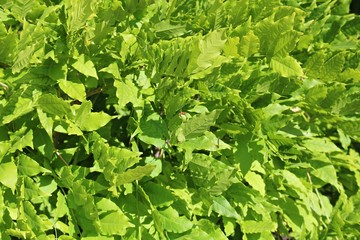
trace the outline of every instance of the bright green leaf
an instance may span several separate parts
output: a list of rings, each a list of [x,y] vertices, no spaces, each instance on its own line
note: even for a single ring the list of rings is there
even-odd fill
[[[250,31],[241,39],[240,44],[239,51],[240,55],[245,57],[249,57],[259,51],[260,42],[258,37],[251,31]]]
[[[17,166],[12,162],[8,162],[6,163],[1,163],[0,166],[0,182],[7,187],[11,188],[14,192],[16,186],[17,180]]]
[[[89,57],[83,54],[82,54],[78,57],[77,61],[73,64],[72,65],[74,68],[75,69],[86,76],[96,78],[94,79],[98,79],[97,73],[93,62],[91,61]]]
[[[192,228],[193,225],[191,221],[184,216],[179,216],[178,212],[174,209],[170,207],[162,211],[155,211],[154,214],[157,217],[155,221],[159,221],[158,224],[160,224],[165,230],[169,232],[180,233],[184,232]]]
[[[223,216],[231,218],[239,219],[240,217],[240,216],[237,212],[230,204],[226,198],[222,196],[215,196],[217,197],[213,197],[213,210]]]
[[[271,59],[270,65],[273,69],[274,71],[278,73],[282,76],[285,77],[290,77],[301,76],[304,74],[300,65],[294,58],[290,56],[287,56],[282,58],[275,57]]]
[[[269,232],[273,232],[276,230],[277,226],[277,225],[275,222],[271,221],[257,221],[247,220],[249,221],[244,221],[240,224],[242,229],[244,233],[254,233]]]
[[[60,89],[66,93],[67,95],[76,100],[83,101],[87,98],[86,97],[85,86],[80,82],[73,81],[64,79],[60,79],[62,80],[59,80],[59,85]]]
[[[154,165],[149,164],[144,166],[139,166],[133,169],[130,169],[123,173],[122,173],[117,176],[117,182],[116,180],[117,185],[121,185],[126,183],[130,183],[134,181],[139,180],[146,176],[148,176],[151,174],[155,167]]]
[[[34,176],[42,172],[51,172],[46,169],[40,166],[40,164],[33,159],[23,154],[18,158],[18,164],[19,173],[23,174],[27,176]]]
[[[39,97],[39,98],[37,102],[37,105],[44,111],[51,114],[61,116],[67,115],[71,114],[70,104],[59,98],[51,94],[44,94]]]

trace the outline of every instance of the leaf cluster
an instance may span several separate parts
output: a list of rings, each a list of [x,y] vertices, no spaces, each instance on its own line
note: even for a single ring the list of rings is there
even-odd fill
[[[360,141],[360,60],[360,17],[349,13],[349,1],[239,0],[182,1],[172,0],[62,0],[2,0],[0,8],[0,143],[0,239],[178,239],[355,239],[360,237]]]

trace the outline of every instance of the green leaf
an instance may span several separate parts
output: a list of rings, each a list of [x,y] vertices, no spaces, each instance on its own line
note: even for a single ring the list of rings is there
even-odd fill
[[[250,31],[241,39],[239,49],[239,54],[247,58],[251,56],[259,51],[260,44],[260,40],[259,39],[253,32],[254,31]]]
[[[25,133],[21,133],[21,129],[20,131],[19,129],[20,135],[16,136],[16,134],[13,135],[10,140],[14,143],[13,144],[11,148],[11,151],[16,152],[14,151],[18,150],[22,151],[23,148],[29,147],[34,148],[33,143],[33,132],[34,131],[30,130]]]
[[[41,109],[47,113],[48,113],[59,116],[63,116],[70,115],[71,113],[70,104],[59,98],[51,94],[44,94],[39,97],[37,104]]]
[[[311,174],[315,176],[320,179],[326,183],[329,183],[336,187],[340,186],[339,185],[337,179],[338,179],[335,168],[334,167],[331,163],[331,161],[325,158],[327,160],[324,160],[324,156],[323,158],[315,159],[314,158],[311,162],[311,166],[315,169],[311,171]]]
[[[188,72],[191,74],[200,73],[205,70],[214,68],[220,65],[224,61],[224,57],[221,54],[226,42],[224,35],[224,30],[217,30],[210,33],[203,38],[198,41],[194,42],[196,50],[197,51],[193,51],[190,57],[190,61],[188,67]],[[199,77],[203,75],[198,74]]]
[[[210,221],[206,219],[202,219],[196,223],[196,228],[191,229],[191,232],[179,238],[176,238],[176,240],[201,240],[205,239],[210,240],[226,240],[228,239],[221,230],[221,229]]]
[[[314,138],[310,139],[307,139],[303,141],[303,145],[308,149],[313,152],[322,152],[326,153],[335,152],[341,152],[341,151],[334,143],[329,140],[325,138]]]
[[[39,120],[42,126],[45,130],[51,139],[52,139],[53,133],[53,127],[54,123],[53,119],[49,117],[39,108],[37,110],[37,115],[38,113]]]
[[[166,140],[170,138],[168,133],[166,124],[160,116],[160,115],[154,112],[149,115],[144,115],[140,121],[140,126],[141,132],[139,135],[139,139],[144,142],[155,146],[159,148],[161,148],[165,145],[166,141]]]
[[[1,36],[0,39],[0,45],[3,46],[7,46],[0,49],[0,62],[10,64],[12,61],[14,57],[13,55],[14,55],[18,41],[17,34],[15,33],[9,33],[5,36]]]
[[[77,59],[75,63],[71,64],[74,68],[75,69],[86,76],[96,78],[94,79],[98,79],[97,73],[95,68],[94,64],[89,57],[83,54],[81,54]]]
[[[150,182],[143,186],[143,188],[151,201],[151,203],[155,206],[163,207],[171,205],[174,201],[175,199],[171,192],[169,190],[162,186],[161,185]]]
[[[40,166],[39,163],[27,156],[23,154],[19,156],[18,161],[18,167],[19,173],[23,174],[27,176],[34,176],[42,172],[51,172],[46,169]]]
[[[125,215],[118,211],[114,212],[111,212],[100,214],[99,219],[100,217],[100,222],[101,232],[105,235],[111,236],[114,235],[118,235],[122,236],[126,234],[127,232],[127,228],[131,226],[128,222],[126,217],[125,216]]]
[[[57,219],[62,217],[69,213],[69,211],[66,200],[64,195],[59,191],[57,194],[56,209],[54,211],[55,218]]]
[[[163,37],[167,38],[172,37],[178,37],[184,34],[186,31],[185,25],[173,25],[171,24],[169,19],[167,19],[155,24],[155,32],[158,37]]]
[[[216,151],[225,149],[229,149],[232,147],[216,137],[213,133],[209,132],[205,132],[203,136],[192,138],[186,141],[179,144],[177,145],[180,147],[186,150],[191,152],[194,150],[199,150]]]
[[[7,187],[11,188],[14,192],[16,186],[17,180],[17,166],[12,162],[9,162],[5,163],[1,163],[0,166],[0,173],[1,171],[0,178],[0,182]]]
[[[213,201],[213,207],[212,205],[213,210],[223,216],[231,218],[239,219],[240,217],[240,216],[237,212],[230,204],[226,198],[222,196],[216,196],[212,197]]]
[[[84,101],[76,112],[75,119],[75,123],[81,130],[86,131],[94,131],[104,126],[110,122],[113,118],[113,117],[103,112],[91,112],[92,104],[90,101]]]
[[[112,63],[108,66],[100,70],[99,72],[105,72],[111,74],[116,80],[120,80],[121,79],[120,72],[119,68],[116,62],[114,62]]]
[[[75,32],[84,27],[85,27],[86,22],[94,13],[92,9],[94,7],[93,3],[95,3],[92,1],[80,0],[79,1],[75,0],[66,0],[65,3],[67,15],[66,22],[67,32],[71,33]]]
[[[80,119],[80,121],[83,120],[78,126],[79,126],[81,130],[86,131],[94,131],[104,126],[113,119],[113,117],[103,112],[90,112],[86,118],[87,119]]]
[[[295,47],[298,39],[299,34],[294,31],[289,31],[279,36],[274,46],[273,53],[270,55],[273,56],[280,58],[286,57]]]
[[[267,220],[263,221],[259,221],[247,220],[249,221],[245,221],[241,222],[241,228],[244,233],[255,233],[268,232],[272,232],[276,231],[277,225],[275,222]]]
[[[274,71],[278,73],[282,76],[285,77],[290,77],[301,76],[304,74],[300,65],[294,58],[290,56],[287,56],[282,58],[275,57],[271,59],[270,65],[273,69]]]
[[[129,220],[116,204],[109,199],[103,198],[95,198],[96,206],[99,212],[100,225],[102,234],[109,236],[116,235],[124,236],[127,232],[127,229],[133,225],[129,222]]]
[[[6,110],[10,110],[12,112],[8,114],[10,115],[6,115],[6,114],[8,111],[3,110],[5,111],[1,114],[5,114],[2,117],[3,117],[2,122],[3,124],[7,124],[20,117],[24,115],[33,111],[34,105],[33,101],[31,99],[19,97],[17,100],[17,102],[12,106],[11,102],[10,101],[6,107],[10,107]]]
[[[240,38],[238,37],[234,37],[232,38],[228,38],[226,43],[224,47],[224,54],[227,56],[238,57],[239,55],[239,51],[238,47],[240,40]]]
[[[256,190],[259,191],[262,196],[265,196],[265,183],[261,175],[254,173],[256,172],[249,171],[244,177],[245,179],[249,184],[251,186]]]
[[[149,176],[155,168],[157,166],[151,165],[153,164],[149,164],[144,166],[139,166],[133,169],[130,169],[125,172],[118,175],[117,178],[116,184],[118,185],[122,185],[126,183],[130,183],[134,181],[139,180],[146,176]]]
[[[207,114],[205,114],[205,113],[197,115],[182,123],[180,127],[179,128],[185,139],[188,139],[198,137],[204,134],[212,126],[213,126],[221,111],[222,110],[215,110]]]
[[[81,102],[85,100],[86,99],[86,95],[85,86],[79,81],[72,81],[64,79],[58,80],[60,89],[73,99],[81,101]]]
[[[37,237],[40,237],[41,235],[45,235],[44,232],[48,230],[52,229],[52,225],[46,224],[45,223],[40,217],[37,213],[33,205],[28,201],[24,201],[23,205],[24,209],[24,215],[26,220],[29,225],[30,229],[34,232]]]
[[[178,212],[174,209],[170,207],[162,211],[157,211],[156,209],[153,213],[155,217],[154,216],[154,221],[157,221],[157,224],[161,225],[165,230],[169,232],[180,233],[184,232],[192,228],[193,226],[192,222],[184,216],[179,216]]]
[[[125,106],[126,104],[130,102],[133,103],[137,103],[138,101],[138,89],[131,80],[127,80],[124,82],[117,80],[115,80],[114,85],[116,88],[116,96],[118,99],[118,104],[120,108],[126,107]]]

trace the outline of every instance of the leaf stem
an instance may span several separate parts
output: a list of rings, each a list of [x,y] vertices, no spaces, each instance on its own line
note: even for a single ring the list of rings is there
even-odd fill
[[[7,85],[4,83],[0,82],[0,86],[6,91],[9,89],[8,85]]]
[[[56,148],[54,151],[57,156],[60,160],[62,160],[63,163],[67,166],[69,166],[67,162],[66,162],[62,156],[58,151]]]

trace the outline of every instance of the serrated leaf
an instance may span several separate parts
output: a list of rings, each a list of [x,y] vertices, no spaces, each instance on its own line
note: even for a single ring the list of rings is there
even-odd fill
[[[37,112],[39,119],[40,122],[42,126],[45,130],[51,139],[52,139],[53,133],[53,127],[54,123],[53,118],[48,117],[40,108],[37,108]]]
[[[34,52],[34,47],[35,46],[31,45],[29,46],[28,46],[23,50],[18,53],[16,60],[13,65],[12,68],[12,72],[15,73],[13,74],[18,73],[23,69],[29,66],[31,58]]]
[[[33,205],[28,201],[24,201],[23,205],[24,209],[24,216],[25,216],[31,230],[38,236],[44,234],[44,231],[52,229],[52,225],[46,225],[44,221],[39,217]]]
[[[273,51],[271,55],[279,58],[285,57],[295,48],[297,40],[299,35],[294,31],[289,31],[281,35],[280,36],[278,40],[276,41],[273,49],[270,49]]]
[[[39,98],[37,102],[37,105],[44,111],[51,114],[59,116],[62,116],[71,114],[70,104],[59,98],[51,94],[44,94],[39,97]]]
[[[48,194],[41,190],[39,186],[40,185],[36,183],[29,177],[25,176],[23,181],[24,195],[25,200],[30,200],[35,203],[40,202],[46,197],[50,196],[52,194]]]
[[[19,137],[14,134],[15,135],[11,136],[15,138],[11,139],[13,142],[13,144],[11,148],[11,151],[15,152],[17,150],[21,150],[21,152],[23,148],[29,147],[34,148],[33,143],[33,132],[34,131],[30,130],[25,133],[26,134],[21,134],[21,136]]]
[[[222,50],[224,48],[226,41],[223,30],[217,30],[210,33],[203,38],[200,38],[194,41],[193,43],[195,46],[190,57],[190,61],[187,70],[190,74],[194,74],[199,73],[192,77],[196,78],[202,76],[201,72],[207,69],[210,70],[215,67],[219,66],[224,60],[224,56],[221,56]]]
[[[197,228],[195,228],[191,229],[191,232],[179,238],[176,238],[176,240],[205,240],[203,239],[212,240],[226,240],[228,239],[220,229],[220,228],[207,219],[202,219],[196,223]]]
[[[14,192],[16,186],[17,180],[17,166],[12,162],[8,162],[6,163],[1,163],[0,166],[0,182],[7,187],[11,188]]]
[[[287,56],[282,58],[274,57],[271,60],[270,65],[273,69],[273,70],[281,75],[281,76],[286,77],[292,77],[301,76],[304,74],[300,65],[294,58],[290,56]]]
[[[122,236],[126,234],[127,232],[127,228],[131,226],[128,222],[126,216],[118,211],[114,212],[110,212],[104,213],[99,215],[101,231],[104,235],[112,236],[113,235],[118,235]]]
[[[241,39],[239,49],[239,53],[240,55],[245,57],[249,57],[254,54],[258,52],[259,50],[260,45],[260,41],[258,37],[252,32],[254,31],[250,31]]]
[[[15,32],[13,33],[9,33],[5,36],[1,36],[0,39],[0,46],[7,46],[0,49],[0,62],[10,64],[12,62],[18,41],[18,38],[16,33]],[[16,68],[15,71],[18,71]]]
[[[226,43],[224,47],[224,52],[226,56],[238,57],[239,55],[238,44],[239,46],[240,38],[238,37],[234,37],[232,38],[228,38]]]
[[[56,209],[54,211],[55,218],[60,218],[67,214],[68,214],[69,211],[66,200],[64,195],[59,191],[57,194]]]
[[[157,224],[161,225],[165,230],[169,232],[180,233],[184,232],[192,228],[193,225],[191,221],[184,216],[179,216],[178,212],[174,209],[171,207],[168,208],[162,211],[159,211],[155,210],[154,215],[156,215],[155,221],[158,221]]]
[[[180,147],[187,150],[191,151],[195,150],[199,150],[216,151],[224,149],[231,149],[230,145],[227,144],[218,138],[211,132],[206,131],[203,136],[192,138],[186,141],[179,144],[177,145]]]
[[[180,127],[178,128],[182,130],[183,137],[184,136],[186,140],[187,139],[198,137],[202,135],[212,126],[213,126],[221,111],[222,110],[215,110],[207,114],[201,114],[197,115],[182,123]]]
[[[75,63],[71,64],[74,68],[75,69],[86,76],[96,78],[94,79],[98,79],[97,73],[95,68],[94,64],[89,57],[83,54],[81,54],[77,59]]]
[[[251,186],[256,190],[259,191],[262,196],[265,196],[265,183],[261,175],[254,173],[256,172],[249,171],[244,177],[245,179],[249,184]]]

